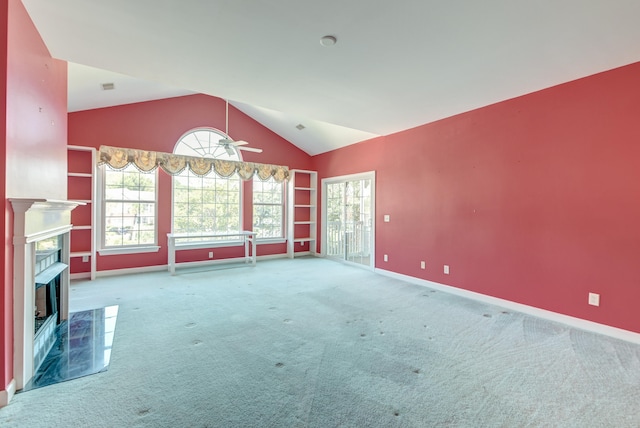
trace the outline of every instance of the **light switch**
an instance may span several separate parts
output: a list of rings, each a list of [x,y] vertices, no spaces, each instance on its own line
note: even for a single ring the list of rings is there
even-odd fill
[[[390,215],[384,215],[384,222],[390,222]]]

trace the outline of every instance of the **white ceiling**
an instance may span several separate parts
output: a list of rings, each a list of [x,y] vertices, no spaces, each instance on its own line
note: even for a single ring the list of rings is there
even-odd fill
[[[151,100],[192,94],[193,92],[185,89],[173,87],[159,83],[135,78],[114,72],[74,63],[68,63],[68,111],[71,112]],[[114,90],[103,90],[102,83],[114,83]]]
[[[393,0],[320,0],[206,0],[22,0],[53,56],[70,62],[125,75],[114,91],[97,92],[106,77],[83,66],[70,65],[70,111],[197,92],[225,98],[252,117],[312,155],[321,153],[379,135],[385,135],[640,60],[640,0]],[[328,33],[338,38],[336,46],[322,47],[318,40]],[[294,127],[300,123],[307,127],[301,132]]]

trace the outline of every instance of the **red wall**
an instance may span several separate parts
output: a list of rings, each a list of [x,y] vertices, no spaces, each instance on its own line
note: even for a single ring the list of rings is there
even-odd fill
[[[314,165],[322,178],[376,169],[376,267],[429,280],[640,333],[636,304],[640,299],[640,270],[637,258],[640,253],[640,129],[637,125],[640,112],[640,62],[439,121],[314,157]],[[601,294],[600,308],[587,305],[588,292]],[[391,223],[382,222],[383,214],[391,215]],[[444,264],[450,265],[450,275],[443,275]],[[427,270],[420,270],[420,260],[426,260]],[[389,255],[389,262],[382,261],[383,253]]]
[[[640,297],[640,273],[633,262],[640,249],[640,230],[636,225],[640,212],[640,169],[636,165],[640,149],[636,142],[640,133],[635,124],[640,108],[640,62],[459,115],[311,158],[235,109],[230,107],[230,130],[233,138],[247,140],[266,150],[260,155],[246,153],[245,160],[284,164],[294,168],[317,169],[321,178],[375,170],[377,174],[376,243],[376,267],[640,333],[632,303]],[[102,144],[170,151],[180,136],[194,127],[209,126],[224,130],[224,101],[212,97],[196,95],[69,114],[69,144],[98,146]],[[159,219],[160,253],[131,257],[109,256],[98,259],[99,270],[166,264],[166,235],[170,228],[170,178],[160,172],[160,184]],[[587,304],[588,291],[601,294],[601,307],[592,307]],[[184,260],[206,259],[205,250],[182,253]],[[262,246],[259,254],[283,253],[284,245]],[[251,224],[248,191],[244,203],[245,227]],[[218,251],[221,256],[234,256],[236,249]],[[381,222],[384,214],[391,215],[391,223]],[[427,270],[420,270],[420,260],[427,261]],[[444,264],[450,265],[451,274],[443,274]],[[389,254],[389,262],[382,262],[383,254]]]
[[[72,113],[68,114],[69,144],[99,147],[105,145],[170,152],[183,134],[196,127],[211,127],[225,131],[225,101],[218,98],[204,95],[186,96]],[[252,146],[263,148],[263,154],[243,152],[243,160],[248,161],[285,165],[291,168],[310,168],[311,159],[307,154],[233,107],[229,105],[229,133],[233,139],[249,141]],[[135,257],[110,255],[97,257],[98,270],[107,270],[167,264],[166,235],[171,229],[171,177],[159,171],[158,237],[161,250],[157,253],[140,254]],[[243,222],[245,229],[252,226],[251,182],[244,184]],[[179,261],[207,259],[208,249],[188,251],[181,251],[177,256]],[[287,250],[285,244],[258,246],[258,255],[283,253]],[[215,258],[234,257],[240,255],[239,248],[215,250]],[[84,268],[78,264],[71,266],[74,272],[88,268],[88,262]]]
[[[7,157],[6,168],[8,197],[40,197],[54,199],[66,199],[66,187],[67,95],[67,63],[52,59],[20,1],[10,1],[10,11],[8,56],[7,127]]]
[[[66,116],[67,106],[66,63],[52,59],[20,0],[10,0],[1,3],[0,54],[7,67],[2,66],[2,88],[4,121],[1,126],[3,142],[2,161],[4,171],[2,189],[5,203],[4,222],[3,271],[2,316],[0,322],[0,368],[0,385],[4,390],[13,377],[13,306],[12,239],[13,233],[12,210],[6,198],[18,197],[60,199],[66,199],[66,143],[67,131]]]
[[[0,196],[5,203],[2,211],[2,218],[0,223],[3,227],[4,239],[0,255],[2,262],[0,266],[3,281],[2,292],[0,296],[0,387],[4,391],[12,378],[12,355],[13,351],[12,320],[13,313],[12,304],[12,272],[11,267],[12,261],[11,257],[12,249],[11,235],[8,233],[11,227],[10,220],[10,208],[6,200],[6,150],[6,120],[0,120],[0,136],[2,143],[0,151],[0,163],[3,167],[0,176]],[[6,118],[7,74],[7,56],[8,2],[0,2],[0,100],[0,113],[2,118]]]

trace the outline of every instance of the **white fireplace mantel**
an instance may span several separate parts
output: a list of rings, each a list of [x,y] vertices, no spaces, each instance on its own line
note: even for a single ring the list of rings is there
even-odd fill
[[[62,250],[61,262],[68,264],[70,247],[69,233],[72,227],[71,220],[71,211],[79,205],[85,205],[82,202],[46,199],[10,198],[14,214],[14,234],[13,238],[14,254],[14,318],[14,377],[16,389],[21,390],[34,375],[33,348],[34,335],[35,269],[35,242],[55,236],[62,236]],[[64,271],[61,278],[60,289],[60,319],[67,319],[68,311],[69,273]]]
[[[70,217],[70,211],[80,205],[85,205],[84,202],[62,200],[42,199],[14,198],[10,198],[14,213],[14,245],[17,239],[21,243],[33,242],[53,236],[57,235],[58,229],[68,228],[71,224]]]

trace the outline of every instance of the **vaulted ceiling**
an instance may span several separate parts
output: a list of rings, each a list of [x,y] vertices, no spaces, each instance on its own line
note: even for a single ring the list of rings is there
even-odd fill
[[[376,136],[392,133],[640,60],[640,2],[636,0],[487,0],[483,1],[407,0],[326,0],[319,2],[304,0],[55,0],[22,0],[53,57],[69,61],[70,111],[199,92],[223,98],[310,154],[318,154]],[[336,38],[335,46],[323,46],[319,39],[327,34]],[[117,81],[115,91],[101,91],[100,83]]]

